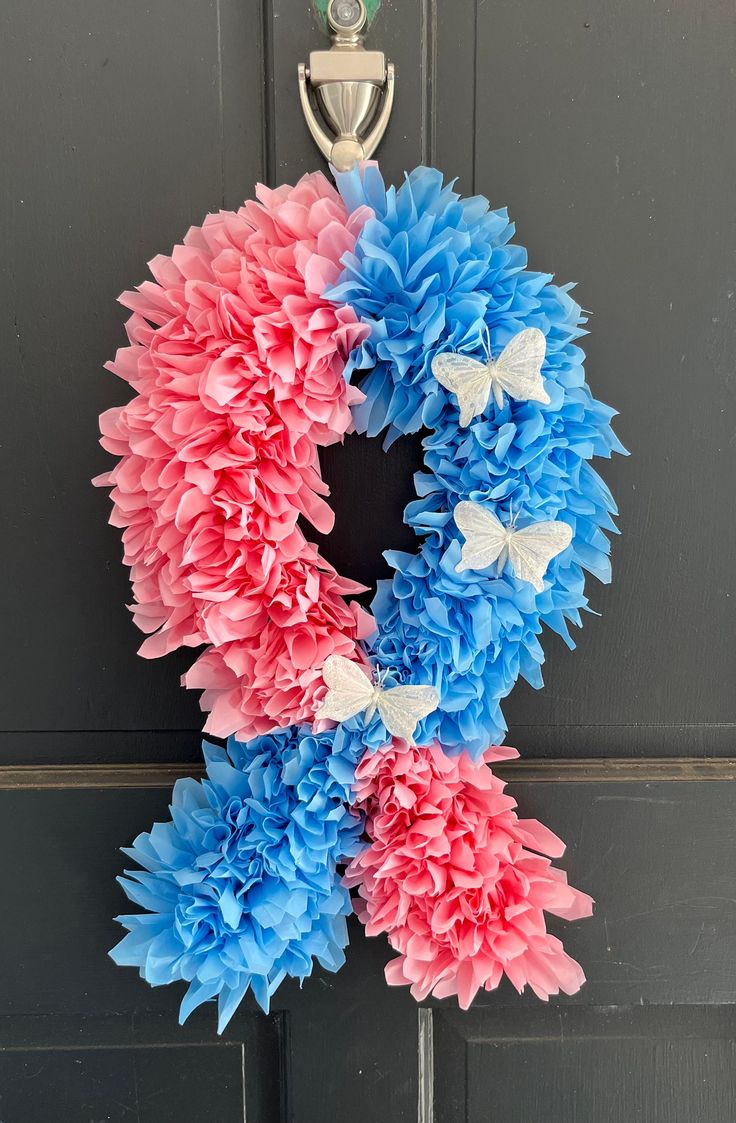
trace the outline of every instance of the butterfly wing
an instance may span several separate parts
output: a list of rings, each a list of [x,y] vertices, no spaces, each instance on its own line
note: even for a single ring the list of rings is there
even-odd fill
[[[469,569],[481,570],[493,564],[500,556],[507,541],[507,531],[495,514],[480,505],[470,501],[462,501],[454,508],[454,521],[466,539],[462,548],[460,563],[455,567],[457,573]]]
[[[439,698],[435,689],[427,686],[396,686],[379,692],[377,702],[379,714],[388,732],[394,737],[411,742],[418,722],[437,708]]]
[[[543,579],[550,561],[569,545],[572,539],[572,528],[562,521],[544,521],[514,532],[509,541],[509,560],[515,576],[532,584],[536,591],[541,592],[544,586]]]
[[[482,414],[487,405],[491,389],[492,379],[488,364],[479,361],[468,356],[450,352],[435,355],[431,365],[433,375],[442,386],[456,395],[460,409],[459,423],[462,428],[468,426],[475,416]]]
[[[498,404],[502,404],[497,388],[517,400],[531,400],[546,404],[550,402],[541,374],[541,367],[544,360],[546,348],[546,339],[544,333],[536,328],[529,328],[521,331],[512,338],[493,365],[491,374],[494,391]]]
[[[315,717],[319,719],[326,719],[342,722],[367,709],[373,700],[374,688],[372,682],[357,664],[342,656],[334,654],[328,657],[323,668],[323,679],[329,689]]]

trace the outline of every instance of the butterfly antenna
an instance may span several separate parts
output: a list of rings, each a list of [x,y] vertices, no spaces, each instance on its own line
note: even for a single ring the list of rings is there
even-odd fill
[[[485,348],[487,356],[489,362],[492,362],[492,355],[490,337],[490,332],[489,328],[487,324],[485,324]]]

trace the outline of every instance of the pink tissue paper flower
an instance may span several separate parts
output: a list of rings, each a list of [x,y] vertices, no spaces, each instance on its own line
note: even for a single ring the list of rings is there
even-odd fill
[[[204,731],[224,738],[234,733],[241,742],[280,727],[312,721],[324,691],[323,666],[329,655],[336,654],[362,661],[355,641],[367,638],[375,628],[373,618],[356,603],[346,604],[345,594],[362,591],[363,586],[339,577],[310,546],[303,557],[287,566],[275,577],[273,567],[268,575],[277,581],[277,596],[256,585],[244,619],[226,620],[220,646],[207,648],[183,678],[184,686],[203,689],[202,704],[209,715]]]
[[[408,984],[415,999],[457,995],[461,1008],[467,1009],[479,989],[493,990],[505,974],[519,993],[528,984],[538,997],[577,992],[585,979],[580,965],[566,954],[559,939],[547,932],[544,911],[569,920],[591,915],[593,899],[568,885],[565,874],[549,862],[563,854],[564,844],[538,821],[517,818],[515,800],[504,793],[505,785],[486,764],[519,756],[514,748],[492,747],[479,762],[464,753],[449,758],[438,745],[421,749],[396,741],[388,748],[364,755],[356,771],[355,807],[365,813],[370,844],[350,863],[344,881],[360,893],[355,908],[369,935],[384,933],[399,956],[386,966],[388,984]]]
[[[115,467],[94,482],[112,487],[112,524],[123,528],[124,560],[131,570],[134,621],[147,636],[140,654],[155,658],[182,646],[212,645],[187,678],[189,685],[206,684],[206,705],[232,711],[238,704],[231,676],[243,673],[242,715],[213,723],[246,736],[262,731],[263,719],[251,725],[264,679],[274,672],[280,684],[294,671],[293,692],[277,688],[275,698],[303,689],[304,623],[315,623],[318,651],[352,653],[362,623],[342,598],[360,588],[339,578],[304,537],[296,522],[302,515],[323,533],[331,530],[334,519],[320,473],[317,448],[340,440],[352,427],[351,406],[363,396],[343,378],[350,350],[369,333],[350,309],[322,299],[320,294],[340,277],[342,256],[351,249],[370,212],[366,207],[349,215],[335,188],[319,173],[305,176],[295,187],[257,188],[257,201],[248,201],[237,211],[209,215],[168,257],[158,256],[149,264],[153,278],[119,299],[133,314],[126,325],[129,342],[107,367],[131,385],[136,397],[101,416],[102,446],[120,458]],[[274,702],[269,708],[272,725],[288,725],[299,708],[287,704],[281,719]]]

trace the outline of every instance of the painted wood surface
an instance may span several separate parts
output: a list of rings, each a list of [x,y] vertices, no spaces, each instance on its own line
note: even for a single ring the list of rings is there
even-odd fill
[[[195,697],[177,684],[192,655],[139,660],[118,533],[107,526],[108,498],[88,484],[110,461],[96,444],[99,411],[124,400],[124,388],[101,366],[125,340],[116,294],[144,279],[144,263],[212,209],[237,206],[259,178],[273,185],[320,165],[297,109],[295,69],[323,36],[307,0],[128,0],[126,4],[8,0],[0,14],[0,84],[4,148],[0,335],[7,387],[2,414],[4,550],[0,826],[5,866],[0,952],[0,1118],[5,1123],[201,1120],[295,1123],[406,1121],[726,1123],[734,1118],[735,787],[734,419],[735,279],[732,190],[736,168],[733,8],[726,0],[642,0],[592,5],[584,0],[383,0],[370,40],[398,65],[397,109],[379,157],[388,178],[426,161],[511,210],[534,266],[580,282],[579,299],[592,311],[588,374],[596,394],[622,410],[618,431],[633,454],[601,469],[620,502],[623,537],[614,543],[614,585],[590,589],[593,610],[574,654],[548,636],[544,692],[519,687],[507,704],[511,737],[526,759],[508,773],[524,815],[538,815],[571,843],[564,863],[572,881],[598,898],[594,920],[559,930],[590,976],[581,995],[543,1007],[504,988],[462,1015],[449,1003],[416,1004],[381,981],[388,948],[356,931],[344,971],[283,989],[269,1018],[248,1006],[219,1039],[209,1009],[176,1026],[177,992],[151,989],[104,955],[117,936],[111,916],[127,907],[113,879],[124,867],[118,848],[166,813],[166,783],[199,762],[201,718]],[[407,438],[386,456],[376,441],[353,438],[323,456],[338,519],[324,552],[343,572],[371,584],[385,572],[382,549],[411,546],[402,518],[422,449]]]

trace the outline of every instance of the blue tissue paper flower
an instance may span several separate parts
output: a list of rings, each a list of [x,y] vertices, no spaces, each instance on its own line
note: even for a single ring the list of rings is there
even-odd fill
[[[357,429],[372,436],[385,431],[386,443],[424,428],[425,470],[415,476],[417,499],[407,506],[405,520],[423,540],[417,556],[386,552],[396,576],[380,584],[372,607],[379,630],[369,652],[379,667],[394,669],[401,681],[433,685],[441,696],[438,710],[421,724],[415,736],[420,745],[436,738],[449,753],[467,749],[476,756],[503,737],[507,727],[499,705],[521,675],[535,687],[542,686],[540,633],[545,624],[573,647],[568,625],[580,626],[585,607],[584,570],[605,582],[610,580],[608,532],[616,532],[614,499],[588,460],[625,451],[609,426],[615,411],[595,400],[584,380],[583,352],[576,344],[586,320],[567,287],[554,286],[549,275],[528,271],[526,250],[510,243],[515,230],[505,210],[491,211],[484,197],[462,199],[435,169],[420,168],[408,175],[401,188],[386,187],[375,165],[338,176],[338,187],[350,211],[367,204],[374,211],[343,263],[343,275],[327,295],[338,304],[349,304],[371,329],[370,337],[352,353],[347,369],[367,398],[353,410]],[[490,337],[494,358],[516,333],[533,326],[547,337],[542,373],[549,404],[505,398],[500,409],[491,396],[485,410],[466,429],[459,426],[457,400],[434,379],[430,363],[438,352],[454,351],[485,359],[485,340]],[[509,572],[455,572],[463,540],[451,515],[461,499],[483,503],[506,523],[512,511],[520,527],[541,520],[563,520],[574,530],[571,545],[550,563],[541,593]]]
[[[279,983],[287,976],[302,980],[311,974],[314,959],[333,972],[343,965],[347,939],[346,916],[352,911],[349,897],[336,868],[361,850],[362,820],[347,807],[357,758],[363,750],[361,743],[338,729],[315,735],[308,727],[293,727],[240,744],[231,738],[226,749],[204,742],[207,780],[179,779],[173,791],[171,822],[155,824],[150,832],[141,834],[126,853],[142,867],[119,879],[128,897],[148,912],[117,917],[129,932],[110,954],[117,964],[138,967],[143,978],[154,986],[182,980],[190,984],[180,1008],[181,1023],[200,1003],[218,998],[218,1033],[224,1029],[249,988],[265,1012]]]

